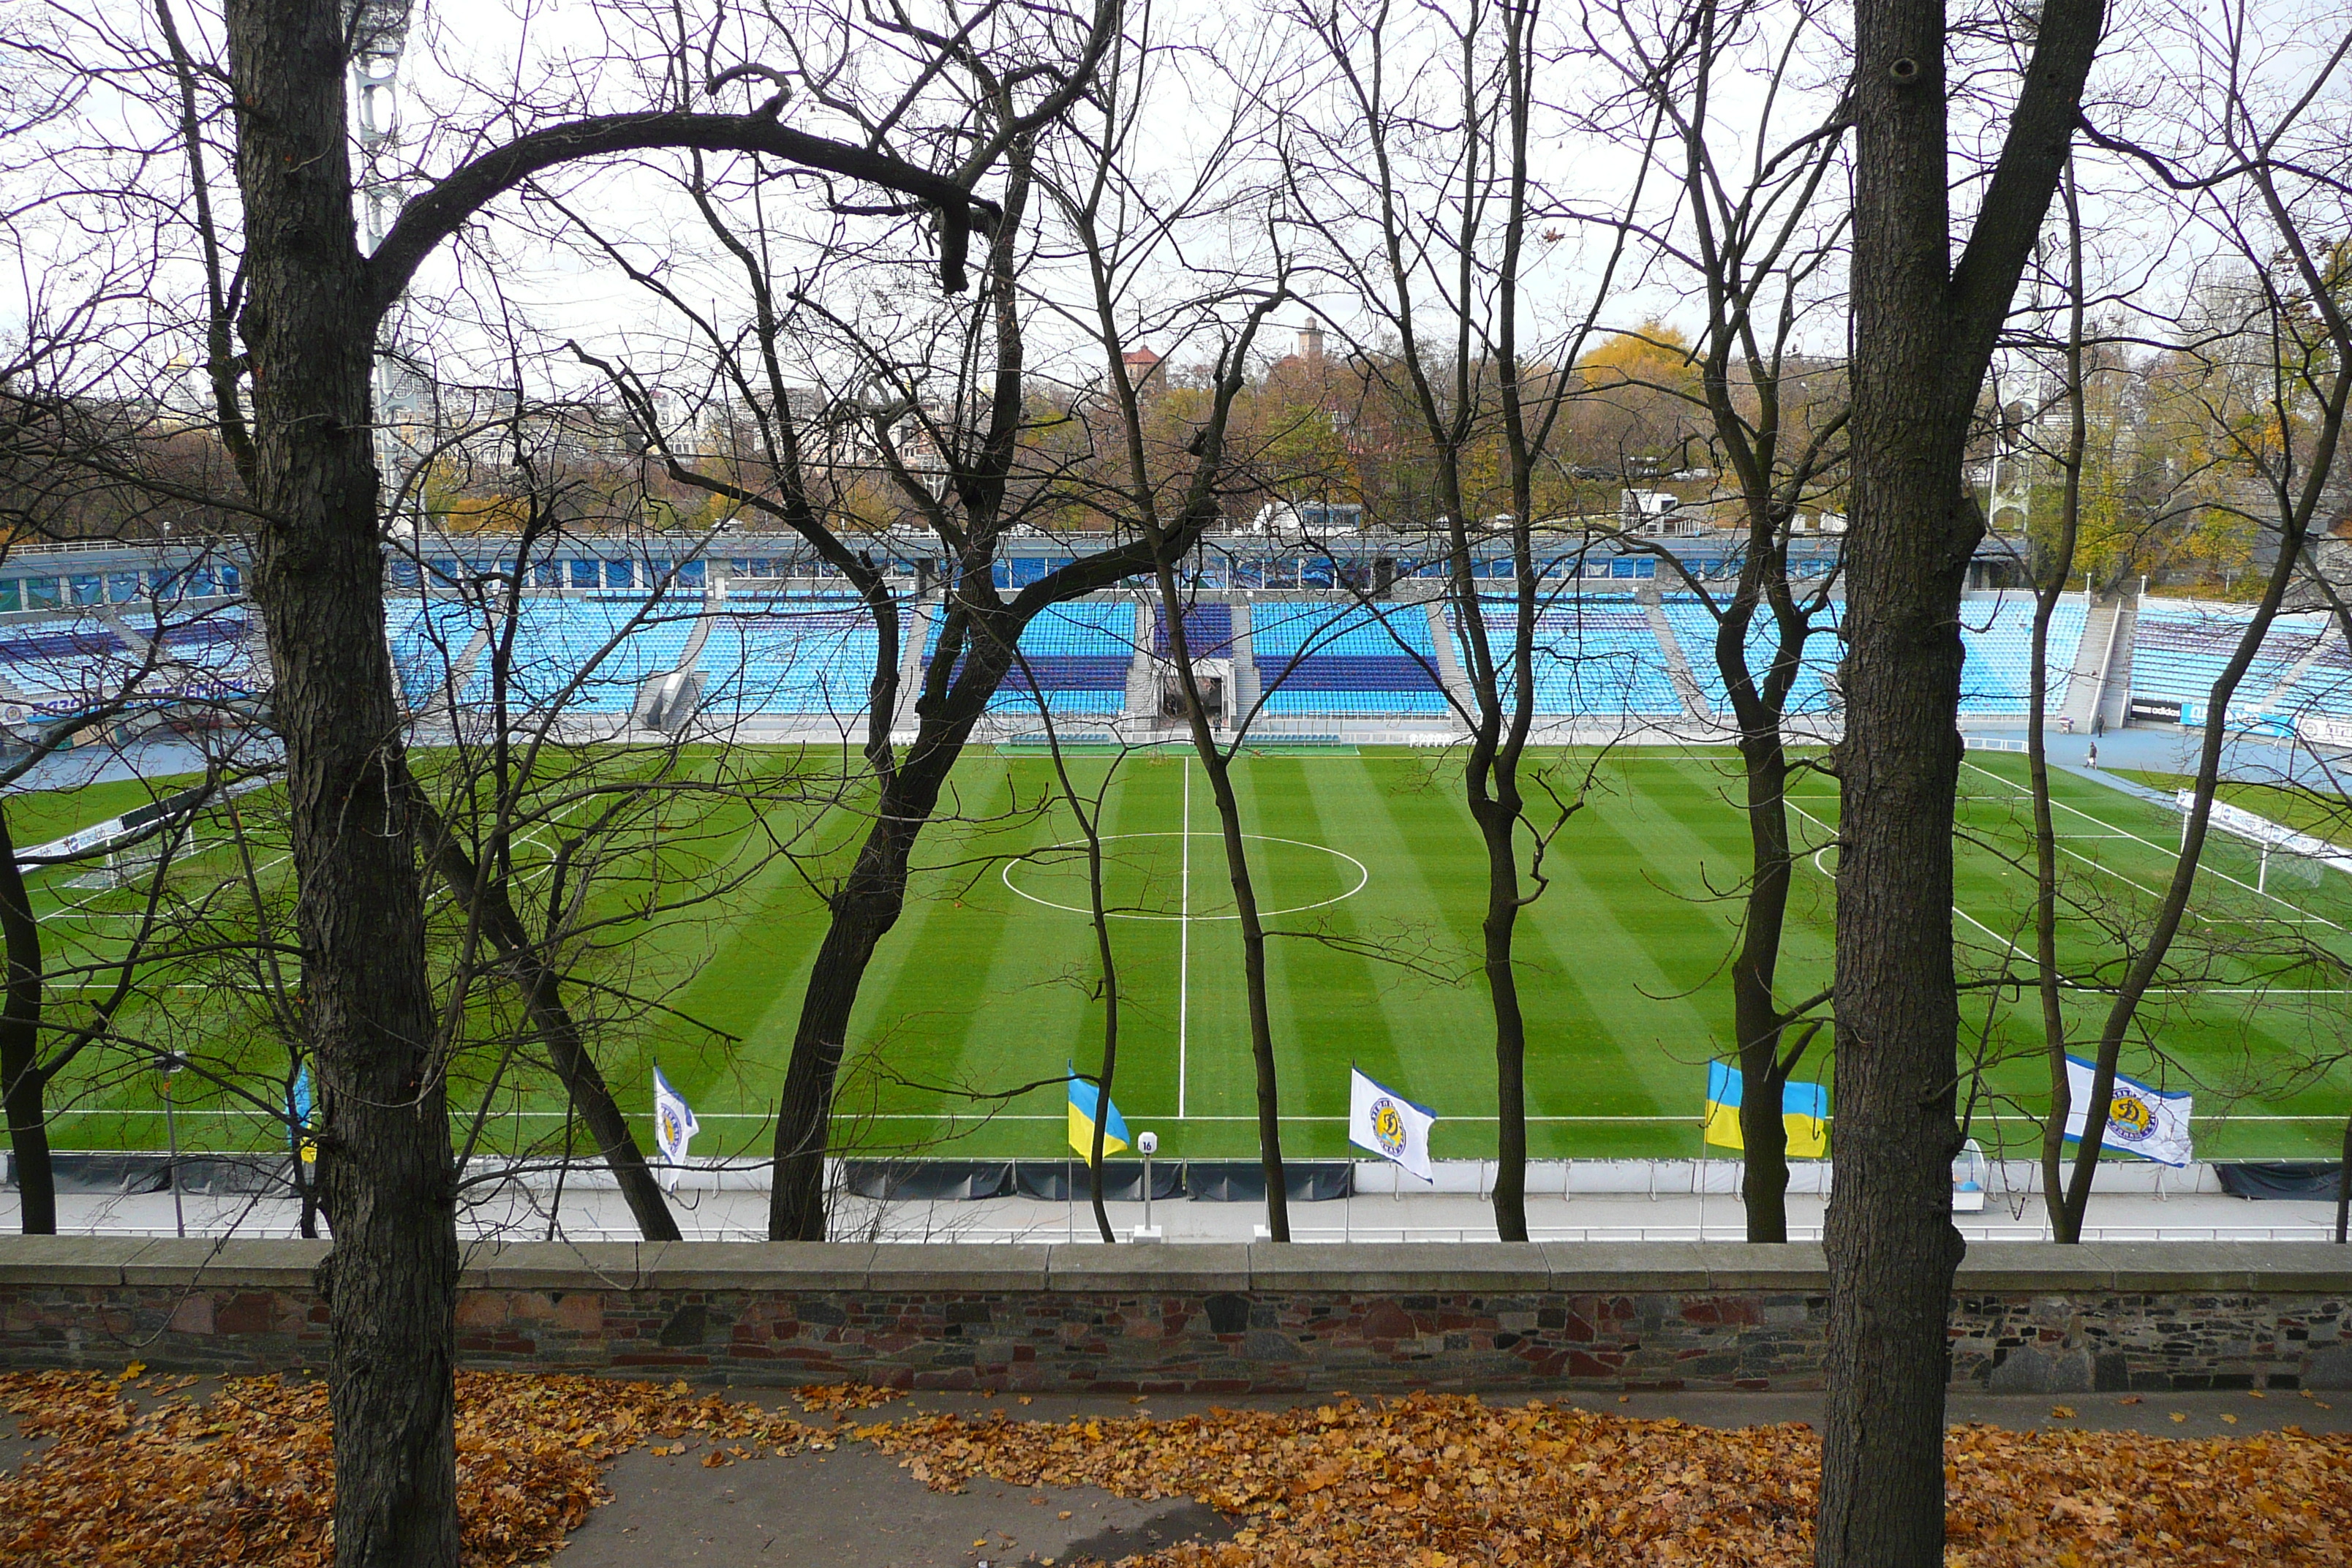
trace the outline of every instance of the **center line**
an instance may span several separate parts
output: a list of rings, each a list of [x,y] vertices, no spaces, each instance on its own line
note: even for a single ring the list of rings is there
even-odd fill
[[[1189,994],[1189,932],[1190,777],[1189,760],[1179,758],[1183,778],[1180,894],[1179,1099],[1178,1116],[1183,1119],[1187,1110]]]

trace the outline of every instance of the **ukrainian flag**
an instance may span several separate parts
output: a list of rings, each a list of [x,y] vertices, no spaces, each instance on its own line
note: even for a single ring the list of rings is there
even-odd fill
[[[1068,1140],[1072,1148],[1082,1156],[1091,1160],[1098,1105],[1107,1109],[1103,1148],[1106,1156],[1129,1147],[1129,1131],[1115,1103],[1103,1100],[1097,1087],[1076,1077],[1073,1067],[1068,1082]]]
[[[1787,1156],[1793,1158],[1822,1158],[1826,1156],[1828,1102],[1826,1089],[1818,1083],[1788,1083],[1783,1086],[1782,1117],[1787,1135]],[[1742,1099],[1742,1072],[1721,1062],[1710,1062],[1706,1094],[1705,1143],[1738,1150],[1745,1148],[1738,1115]]]

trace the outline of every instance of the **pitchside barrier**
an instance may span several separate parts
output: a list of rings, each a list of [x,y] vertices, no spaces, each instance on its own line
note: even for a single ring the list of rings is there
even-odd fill
[[[1084,1163],[1073,1160],[848,1160],[828,1161],[829,1185],[878,1202],[977,1202],[1006,1197],[1061,1202],[1089,1195]],[[1529,1196],[1671,1196],[1738,1194],[1744,1168],[1739,1159],[1530,1160],[1525,1186]],[[1434,1182],[1425,1183],[1388,1161],[1286,1161],[1286,1187],[1292,1202],[1318,1203],[1353,1196],[1434,1194],[1485,1197],[1494,1190],[1498,1163],[1489,1160],[1433,1161]],[[2138,1160],[2109,1159],[2099,1164],[2095,1189],[2109,1194],[2256,1195],[2242,1173],[2293,1172],[2301,1186],[2332,1185],[2336,1164],[2312,1162],[2199,1162],[2177,1168]],[[140,1194],[169,1191],[174,1160],[162,1152],[58,1152],[52,1159],[60,1193]],[[1152,1200],[1255,1203],[1265,1200],[1262,1168],[1255,1161],[1171,1159],[1151,1162]],[[292,1195],[289,1158],[284,1155],[182,1153],[176,1161],[182,1192]],[[511,1163],[478,1157],[467,1165],[469,1186],[506,1180],[528,1189],[614,1190],[617,1183],[601,1162]],[[734,1192],[769,1191],[770,1161],[715,1157],[688,1159],[675,1173],[677,1191]],[[1986,1161],[1974,1175],[1987,1193],[2013,1199],[2041,1193],[2038,1160]],[[1120,1159],[1105,1162],[1106,1198],[1121,1202],[1141,1201],[1143,1161]],[[1791,1161],[1789,1192],[1816,1196],[1829,1192],[1832,1166],[1828,1161]],[[0,1185],[17,1186],[16,1157],[0,1159]]]

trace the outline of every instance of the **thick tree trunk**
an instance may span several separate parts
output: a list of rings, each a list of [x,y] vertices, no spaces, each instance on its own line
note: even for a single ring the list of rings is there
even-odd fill
[[[2016,107],[1964,254],[1953,263],[1948,204],[1946,22],[1942,0],[1861,0],[1854,11],[1852,441],[1843,739],[1836,752],[1842,795],[1834,974],[1840,1098],[1826,1243],[1832,1286],[1817,1563],[1822,1568],[1939,1568],[1943,1560],[1945,1329],[1952,1281],[1965,1247],[1951,1222],[1950,1162],[1957,1151],[1958,1014],[1952,951],[1953,816],[1961,749],[1956,721],[1963,654],[1957,613],[1968,562],[1983,527],[1960,476],[1967,430],[1994,343],[2064,164],[2103,21],[2099,0],[2051,0],[2042,8]]]
[[[449,1131],[425,954],[421,889],[385,628],[369,395],[375,320],[366,263],[356,249],[348,161],[342,6],[334,0],[231,0],[226,16],[239,118],[238,175],[249,239],[242,333],[252,359],[258,515],[252,580],[275,667],[274,718],[286,751],[305,1019],[327,1118],[319,1165],[336,1241],[326,1272],[336,1474],[335,1542],[341,1568],[456,1568],[458,1542],[454,1473],[454,1296],[457,1268]]]
[[[0,949],[4,949],[7,971],[5,1006],[0,1006],[0,1108],[5,1108],[19,1197],[21,1231],[28,1235],[55,1235],[57,1228],[56,1186],[44,1108],[46,1076],[39,1063],[39,1033],[44,982],[40,926],[29,908],[28,891],[17,863],[5,805],[0,805]]]
[[[1943,16],[1937,0],[1879,0],[1858,10],[1851,521],[1844,551],[1848,588],[1835,958],[1839,1109],[1825,1239],[1832,1280],[1818,1560],[1821,1568],[1931,1568],[1943,1563],[1946,1326],[1950,1288],[1965,1247],[1950,1218],[1949,1164],[1957,1151],[1958,1004],[1952,950],[1953,815],[1961,743],[1955,725],[1963,658],[1958,611],[1967,563],[1982,528],[1959,483],[1969,398],[1954,399],[1947,227]]]

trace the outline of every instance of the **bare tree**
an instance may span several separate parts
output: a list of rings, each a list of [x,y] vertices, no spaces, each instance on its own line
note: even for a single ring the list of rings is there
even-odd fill
[[[2205,346],[2214,426],[2231,443],[2232,464],[2246,470],[2263,503],[2258,521],[2275,552],[2260,597],[2212,686],[2179,857],[2112,997],[2098,1035],[2081,1141],[2062,1196],[2053,1193],[2053,1215],[2060,1241],[2077,1240],[2105,1140],[2120,1052],[2182,929],[2210,829],[2232,702],[2298,576],[2307,570],[2307,542],[2334,477],[2352,384],[2352,278],[2340,234],[2352,213],[2340,181],[2313,174],[2303,154],[2316,132],[2304,117],[2352,57],[2352,29],[2333,43],[2301,88],[2274,107],[2242,52],[2253,18],[2234,5],[2213,32],[2190,23],[2210,78],[2194,98],[2211,117],[2210,133],[2226,163],[2210,174],[2185,174],[2160,153],[2109,135],[2102,142],[2128,152],[2166,186],[2200,197],[2192,208],[2245,268],[2236,321]],[[2053,1098],[2053,1122],[2063,1124],[2063,1098]]]
[[[1555,111],[1536,86],[1561,46],[1545,36],[1540,5],[1508,3],[1401,16],[1384,5],[1308,6],[1298,11],[1344,108],[1313,161],[1293,157],[1300,219],[1321,241],[1316,259],[1396,349],[1381,354],[1359,339],[1349,366],[1409,408],[1412,442],[1427,458],[1449,619],[1464,658],[1464,692],[1446,691],[1467,732],[1463,789],[1488,867],[1480,961],[1494,1017],[1497,1105],[1497,1173],[1492,1200],[1501,1239],[1526,1241],[1526,1020],[1514,949],[1518,918],[1548,886],[1544,858],[1584,797],[1580,785],[1567,792],[1527,758],[1536,711],[1546,559],[1540,482],[1555,465],[1554,434],[1575,385],[1566,368],[1579,358],[1614,280],[1628,231],[1622,221],[1605,228],[1607,252],[1591,299],[1556,339],[1529,351],[1521,335],[1538,306],[1527,280],[1553,236],[1536,232],[1562,213],[1539,181],[1530,146]],[[1510,571],[1508,645],[1498,647],[1479,563],[1498,541]]]
[[[1835,570],[1803,582],[1791,570],[1792,539],[1804,505],[1821,497],[1843,460],[1847,411],[1836,393],[1844,367],[1802,349],[1802,333],[1838,283],[1846,215],[1823,198],[1842,163],[1849,116],[1843,101],[1820,103],[1811,55],[1832,39],[1814,9],[1702,2],[1656,20],[1622,7],[1609,14],[1619,30],[1595,46],[1624,73],[1642,116],[1664,124],[1659,154],[1676,179],[1680,220],[1654,239],[1668,263],[1695,279],[1707,312],[1695,346],[1700,401],[1721,468],[1728,472],[1741,541],[1737,580],[1726,597],[1664,545],[1621,531],[1620,544],[1649,552],[1707,608],[1717,624],[1710,652],[1732,709],[1751,856],[1736,950],[1730,964],[1736,1049],[1742,1075],[1743,1198],[1750,1242],[1786,1241],[1788,1170],[1783,1090],[1822,1025],[1804,1020],[1827,994],[1783,1003],[1777,988],[1794,861],[1786,792],[1812,764],[1790,758],[1789,723],[1811,641],[1827,635]],[[1717,101],[1719,83],[1732,70],[1762,81],[1748,121],[1734,121],[1749,104]],[[1770,640],[1753,648],[1760,616]]]

